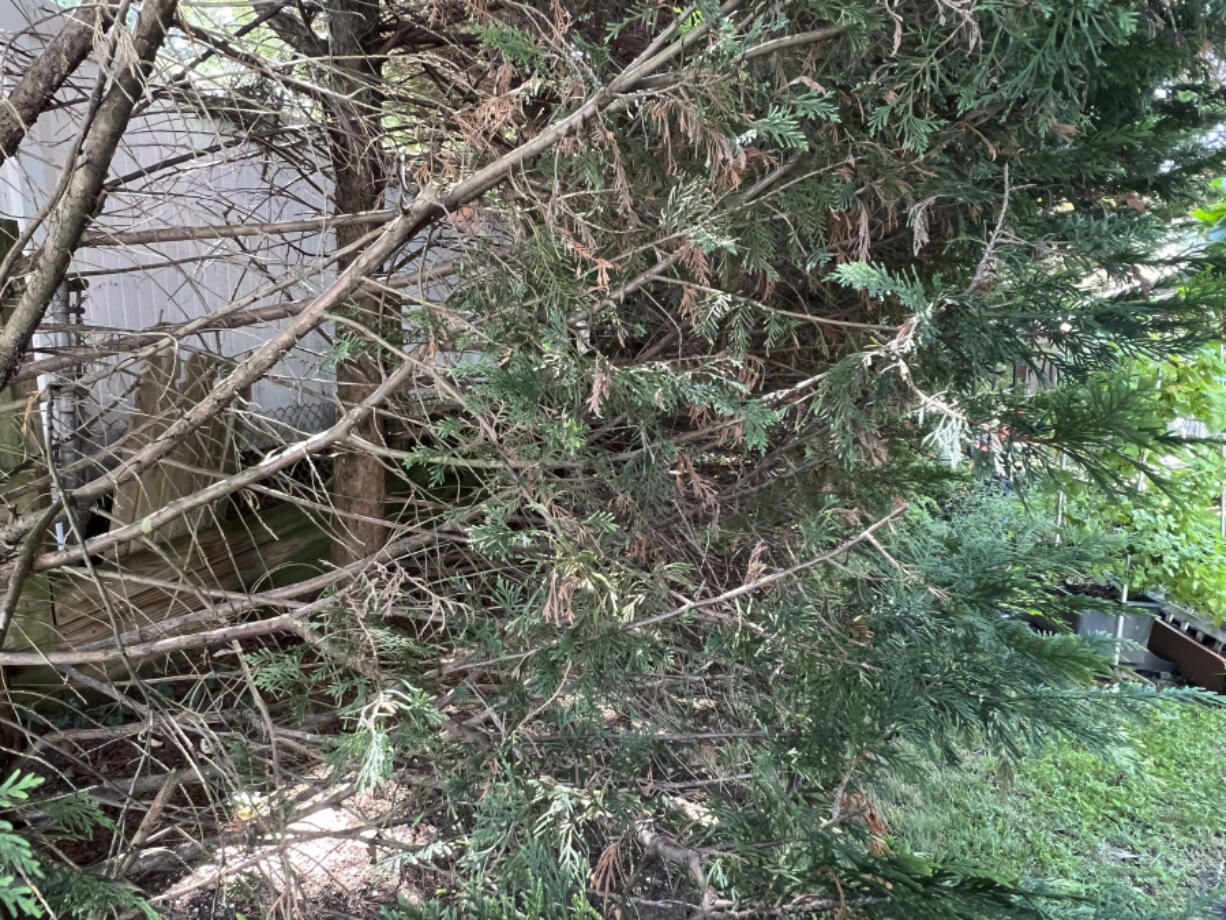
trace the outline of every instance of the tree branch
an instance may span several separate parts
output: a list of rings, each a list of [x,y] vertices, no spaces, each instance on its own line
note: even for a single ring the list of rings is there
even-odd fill
[[[34,62],[26,68],[16,86],[0,103],[0,163],[16,154],[27,133],[67,79],[81,64],[90,51],[95,35],[108,27],[114,14],[115,3],[86,4],[65,12],[67,21]]]
[[[119,70],[89,129],[65,194],[54,211],[47,241],[34,260],[34,266],[21,297],[0,333],[0,388],[6,386],[15,373],[20,359],[45,311],[54,292],[62,282],[87,222],[94,211],[110,165],[167,31],[177,5],[177,0],[150,0],[142,8],[131,42],[136,60],[125,60],[125,54],[118,54],[114,66]]]

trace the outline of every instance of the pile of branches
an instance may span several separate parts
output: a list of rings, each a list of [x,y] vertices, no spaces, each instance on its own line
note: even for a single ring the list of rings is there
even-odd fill
[[[394,909],[406,917],[1046,916],[1045,892],[910,854],[873,805],[874,785],[981,742],[1019,755],[1053,733],[1109,748],[1121,718],[1154,696],[1142,687],[1097,691],[1114,674],[1109,657],[1058,628],[1085,598],[1058,589],[1101,568],[1107,547],[1055,538],[1051,524],[981,482],[1081,475],[1107,489],[1172,439],[1150,393],[1118,371],[1129,356],[1178,354],[1219,334],[1220,252],[1178,244],[1176,218],[1201,199],[1224,156],[1203,140],[1224,110],[1210,55],[1226,24],[1217,2],[808,0],[695,4],[266,2],[238,13],[145,0],[135,18],[108,4],[79,7],[16,61],[16,86],[0,110],[0,151],[21,170],[40,157],[36,124],[65,108],[78,114],[62,174],[19,227],[0,269],[6,300],[0,352],[5,418],[25,452],[2,497],[0,617],[12,782],[0,794],[21,823],[0,835],[1,897],[12,908],[55,916],[179,910],[195,894],[312,917],[313,893],[293,855],[308,840],[357,841],[416,898]],[[65,284],[117,272],[108,251],[153,284],[222,263],[264,277],[240,295],[205,290],[206,309],[181,321],[98,329],[71,345],[31,345],[58,330],[47,313]],[[189,352],[214,362],[199,391],[61,463],[47,374],[114,411],[140,404],[124,374]],[[188,563],[214,533],[260,533],[262,515],[289,504],[329,543],[308,571],[262,562],[235,587]],[[18,642],[17,613],[59,579],[91,586],[106,633],[91,643]],[[237,162],[260,171],[260,188],[201,187],[200,206],[221,200],[226,218],[185,223],[184,178]],[[302,432],[262,414],[254,389],[274,382],[330,405],[332,419]],[[188,471],[191,485],[123,520],[117,495],[146,485],[158,466]],[[340,829],[308,822],[375,789],[383,803]],[[229,432],[224,465],[183,453],[204,432]],[[166,618],[132,602],[137,585],[162,592]],[[168,141],[153,114],[188,126]],[[138,551],[167,565],[153,576],[135,562]]]

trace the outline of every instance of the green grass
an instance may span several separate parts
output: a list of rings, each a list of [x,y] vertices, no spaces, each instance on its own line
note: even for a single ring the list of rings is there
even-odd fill
[[[1132,743],[1110,762],[1071,745],[1058,745],[1011,767],[997,756],[979,752],[960,765],[939,770],[924,785],[889,789],[884,805],[894,838],[912,850],[937,859],[974,863],[1001,879],[1020,880],[1088,899],[1058,906],[1054,918],[1224,918],[1226,913],[1212,906],[1226,898],[1226,709],[1164,702],[1132,732]]]

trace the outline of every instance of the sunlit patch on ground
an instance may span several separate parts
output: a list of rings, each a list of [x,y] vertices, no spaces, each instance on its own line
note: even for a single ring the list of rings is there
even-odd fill
[[[244,905],[257,904],[273,916],[317,916],[319,909],[357,917],[378,916],[380,906],[402,899],[417,900],[420,896],[416,874],[407,874],[399,854],[417,849],[430,841],[434,828],[393,821],[389,816],[415,813],[403,800],[415,790],[392,783],[377,790],[353,795],[337,805],[325,794],[299,818],[278,832],[269,826],[269,802],[240,796],[235,799],[236,826],[249,830],[248,840],[217,847],[210,858],[168,891],[163,901],[173,917],[230,918],[242,913]]]

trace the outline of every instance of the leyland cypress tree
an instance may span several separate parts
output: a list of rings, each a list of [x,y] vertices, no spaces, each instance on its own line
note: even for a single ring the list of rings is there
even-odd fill
[[[259,690],[260,720],[229,726],[243,776],[285,795],[289,756],[264,767],[248,734],[283,720],[331,716],[330,766],[360,789],[408,776],[422,795],[387,821],[418,821],[428,842],[393,857],[429,887],[407,917],[1044,917],[1065,909],[1039,886],[964,862],[936,865],[894,841],[873,800],[883,778],[922,780],[924,766],[978,744],[1018,757],[1054,736],[1110,751],[1121,721],[1155,695],[1115,681],[1109,653],[1066,633],[1064,617],[1091,602],[1065,585],[1094,579],[1106,556],[1098,542],[1060,539],[1055,524],[1012,498],[1055,474],[1093,483],[1105,500],[1172,439],[1151,388],[1119,372],[1131,362],[1194,349],[1219,334],[1224,306],[1218,253],[1179,246],[1173,227],[1226,165],[1210,137],[1226,108],[1214,53],[1226,32],[1226,8],[1215,0],[801,0],[698,3],[371,3],[361,24],[347,11],[345,55],[310,3],[262,11],[264,25],[193,34],[235,67],[209,79],[241,90],[256,72],[277,117],[334,153],[333,165],[373,178],[361,202],[334,200],[340,212],[393,203],[398,215],[382,229],[345,233],[347,273],[298,314],[302,333],[329,314],[343,384],[363,367],[361,395],[380,411],[366,438],[305,441],[300,456],[351,450],[392,465],[410,539],[360,570],[340,600],[295,628],[304,643],[245,650],[242,678]],[[443,300],[386,283],[408,253],[443,239],[459,279]],[[201,406],[225,405],[295,342],[283,334],[227,376]],[[370,500],[360,550],[384,532]],[[96,498],[110,487],[100,478],[68,497]],[[393,367],[413,368],[412,385],[387,385]],[[169,432],[202,424],[195,406]]]
[[[496,89],[454,116],[462,135],[430,149],[431,168],[460,173],[523,141],[624,69],[668,28],[676,63],[623,94],[582,131],[515,170],[484,203],[497,239],[473,237],[462,280],[443,310],[409,308],[409,322],[469,359],[439,373],[444,400],[412,429],[408,467],[470,508],[465,561],[404,601],[420,611],[448,609],[447,628],[430,640],[464,745],[416,748],[449,777],[430,817],[451,874],[442,894],[409,916],[744,916],[985,917],[1061,915],[1018,879],[981,876],[973,865],[936,866],[905,852],[873,809],[873,784],[980,742],[1016,755],[1055,735],[1109,748],[1117,720],[1146,694],[1096,689],[1112,675],[1104,652],[1060,631],[1061,617],[1083,604],[1063,583],[1093,578],[1103,547],[1059,540],[1052,525],[974,484],[1010,475],[1019,489],[1049,473],[1086,478],[1110,495],[1126,478],[1118,461],[1171,442],[1149,390],[1115,371],[1128,359],[1179,352],[1218,334],[1223,306],[1214,255],[1171,246],[1172,228],[1223,165],[1207,136],[1224,112],[1212,51],[1226,24],[1216,3],[1045,2],[1041,3],[796,3],[756,6],[502,6],[470,27]],[[350,753],[371,759],[371,735],[351,738]],[[404,125],[423,114],[405,101]]]

